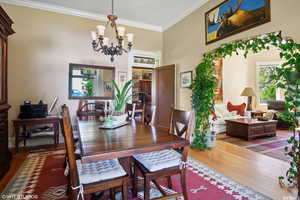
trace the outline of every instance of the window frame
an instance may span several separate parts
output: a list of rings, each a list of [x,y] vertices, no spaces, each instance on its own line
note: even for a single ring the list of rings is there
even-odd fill
[[[282,61],[271,61],[269,62],[256,62],[256,93],[257,105],[267,105],[267,103],[265,102],[261,102],[260,93],[260,85],[259,81],[260,71],[261,68],[272,67],[281,67],[282,63]],[[282,93],[279,91],[283,90],[279,88],[276,88],[276,96],[275,100],[283,100],[284,96],[282,96],[278,98],[278,93]],[[274,66],[275,65],[277,66]]]

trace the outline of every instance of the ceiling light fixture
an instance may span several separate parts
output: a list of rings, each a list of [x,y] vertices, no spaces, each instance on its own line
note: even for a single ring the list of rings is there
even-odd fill
[[[125,42],[124,41],[125,31],[126,31],[125,27],[121,26],[117,26],[116,21],[118,18],[118,16],[114,15],[114,0],[112,0],[112,13],[107,16],[108,20],[105,27],[104,25],[98,25],[97,27],[97,31],[91,31],[92,40],[92,46],[94,51],[103,53],[105,55],[111,56],[111,62],[115,61],[114,60],[114,56],[119,56],[123,54],[123,52],[127,52],[130,51],[133,45],[133,39],[134,35],[131,33],[126,34],[128,43],[127,46],[127,50],[123,48]],[[109,39],[108,37],[104,37],[105,33],[105,31],[108,26],[111,26],[116,35],[115,39]],[[116,40],[117,44],[115,46],[114,41],[115,40]]]

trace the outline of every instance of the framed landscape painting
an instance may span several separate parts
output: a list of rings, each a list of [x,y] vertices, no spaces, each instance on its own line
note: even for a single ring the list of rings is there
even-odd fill
[[[211,43],[240,32],[268,22],[270,21],[270,0],[227,0],[205,13],[206,35],[206,45]]]

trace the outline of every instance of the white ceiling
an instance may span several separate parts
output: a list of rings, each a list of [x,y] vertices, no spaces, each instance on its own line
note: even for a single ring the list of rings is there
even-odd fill
[[[179,21],[209,0],[115,0],[115,12],[120,18],[120,23],[127,25],[139,27],[158,31],[162,31],[166,29]],[[111,0],[0,0],[2,2],[47,10],[68,14],[103,20],[104,17],[111,12]]]

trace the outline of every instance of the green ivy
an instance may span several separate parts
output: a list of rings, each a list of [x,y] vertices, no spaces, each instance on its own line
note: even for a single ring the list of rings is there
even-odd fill
[[[276,68],[276,72],[271,77],[274,81],[277,88],[282,88],[286,90],[285,95],[287,111],[280,116],[283,120],[290,122],[290,130],[295,131],[297,124],[296,118],[300,116],[300,111],[294,108],[300,107],[300,44],[295,43],[292,39],[283,40],[281,33],[271,33],[252,39],[235,41],[231,43],[223,44],[218,48],[211,52],[205,54],[199,65],[196,68],[196,76],[190,88],[192,91],[192,106],[195,111],[196,119],[194,137],[192,147],[197,149],[204,150],[208,148],[206,139],[207,130],[209,126],[209,117],[214,107],[214,98],[216,86],[216,78],[213,74],[214,70],[214,62],[215,60],[236,54],[236,55],[243,50],[245,58],[249,52],[257,53],[263,50],[268,50],[272,46],[280,50],[280,57],[285,60],[281,68]],[[299,142],[293,135],[288,141],[288,143],[293,145],[291,149],[286,148],[286,155],[291,158],[290,167],[286,174],[287,180],[291,183],[295,183],[298,173],[299,152],[298,150]],[[284,179],[282,176],[280,180]]]

